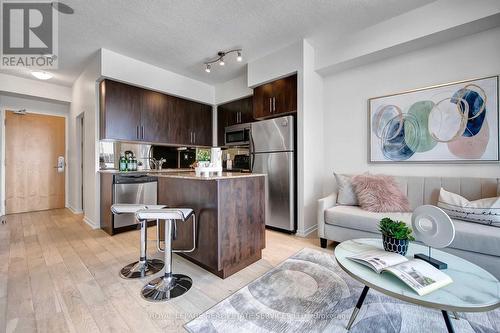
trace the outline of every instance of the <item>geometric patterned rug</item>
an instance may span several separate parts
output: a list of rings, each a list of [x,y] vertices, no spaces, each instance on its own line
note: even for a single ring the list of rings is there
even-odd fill
[[[331,254],[305,248],[265,274],[233,294],[184,326],[188,331],[194,333],[221,333],[246,332],[251,333],[272,332],[347,332],[346,325],[364,286],[349,276],[340,268]],[[370,289],[350,333],[381,332],[388,333],[427,332],[446,332],[444,321],[440,311],[415,305],[386,296],[374,290]],[[493,333],[500,332],[500,308],[493,311],[480,313],[459,313],[459,320],[451,319],[457,333]]]

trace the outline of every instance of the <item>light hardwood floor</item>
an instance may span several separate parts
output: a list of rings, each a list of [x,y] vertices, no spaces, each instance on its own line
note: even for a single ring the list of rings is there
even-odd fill
[[[304,247],[315,248],[324,251],[332,251],[331,245],[327,250],[320,249],[318,238],[302,238],[271,231],[266,231],[266,248],[263,253],[263,259],[228,278],[223,280],[176,255],[173,264],[174,272],[189,275],[193,280],[193,287],[186,295],[163,303],[151,303],[142,299],[139,292],[142,287],[151,277],[140,280],[126,280],[119,277],[118,272],[125,265],[138,259],[139,249],[139,234],[136,230],[111,237],[101,230],[93,230],[82,221],[82,216],[73,214],[65,209],[46,211],[6,216],[7,224],[0,224],[0,325],[0,332],[168,332],[184,332],[183,324],[200,314],[269,270]],[[155,244],[151,241],[149,247],[149,256],[161,258],[161,254],[155,252]],[[154,228],[150,228],[150,240],[154,239]]]

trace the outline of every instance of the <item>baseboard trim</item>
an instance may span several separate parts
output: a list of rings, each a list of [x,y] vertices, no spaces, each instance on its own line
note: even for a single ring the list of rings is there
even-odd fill
[[[68,205],[66,208],[68,208],[72,213],[77,215],[79,214],[83,214],[83,210],[79,209],[76,209]]]
[[[83,219],[83,221],[87,224],[93,229],[97,229],[100,227],[98,226],[91,220],[86,216],[84,216]]]
[[[318,229],[317,225],[314,225],[304,230],[297,230],[297,231],[296,235],[300,237],[306,237],[310,234],[314,232]]]

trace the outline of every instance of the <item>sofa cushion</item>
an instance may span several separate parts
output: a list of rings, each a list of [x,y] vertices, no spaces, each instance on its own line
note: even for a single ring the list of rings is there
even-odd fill
[[[361,175],[352,176],[352,184],[358,199],[359,205],[365,210],[373,212],[406,212],[410,211],[408,199],[406,196],[401,190],[393,177],[384,175],[374,175],[365,174]]]
[[[457,220],[453,220],[455,227],[455,238],[450,247],[458,249],[486,254],[490,255],[499,256],[500,252],[500,228]],[[379,234],[378,227],[379,220],[385,217],[389,217],[395,220],[402,220],[411,226],[411,213],[374,213],[366,211],[357,206],[344,206],[338,205],[325,211],[325,223],[328,224],[351,229],[364,231]]]
[[[338,188],[337,203],[341,205],[348,205],[357,206],[358,202],[357,197],[352,184],[352,176],[334,173],[335,178],[336,182]]]
[[[375,213],[364,210],[358,206],[346,206],[338,205],[325,211],[325,223],[348,228],[378,233],[378,225],[380,220],[385,217],[389,217],[394,220],[401,220],[411,226],[411,213]]]
[[[444,190],[446,189],[441,188],[438,202],[438,206],[446,212],[450,217],[461,220],[475,223],[479,223],[497,227],[500,227],[500,197],[485,198],[473,201],[470,201],[460,195]]]
[[[450,247],[463,250],[476,252],[496,256],[500,256],[500,228],[479,224],[453,219],[453,221],[455,228],[455,237]]]

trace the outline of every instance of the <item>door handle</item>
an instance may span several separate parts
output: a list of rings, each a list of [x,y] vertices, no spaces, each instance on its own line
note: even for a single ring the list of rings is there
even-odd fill
[[[141,139],[144,139],[144,126],[141,126]]]
[[[269,101],[269,113],[272,113],[272,99],[270,96]]]
[[[274,96],[273,99],[273,112],[276,112],[276,100]]]
[[[194,143],[196,143],[196,132],[193,132],[193,139],[194,137],[193,142]]]
[[[136,138],[139,139],[140,138],[139,135],[139,126],[136,126]]]

